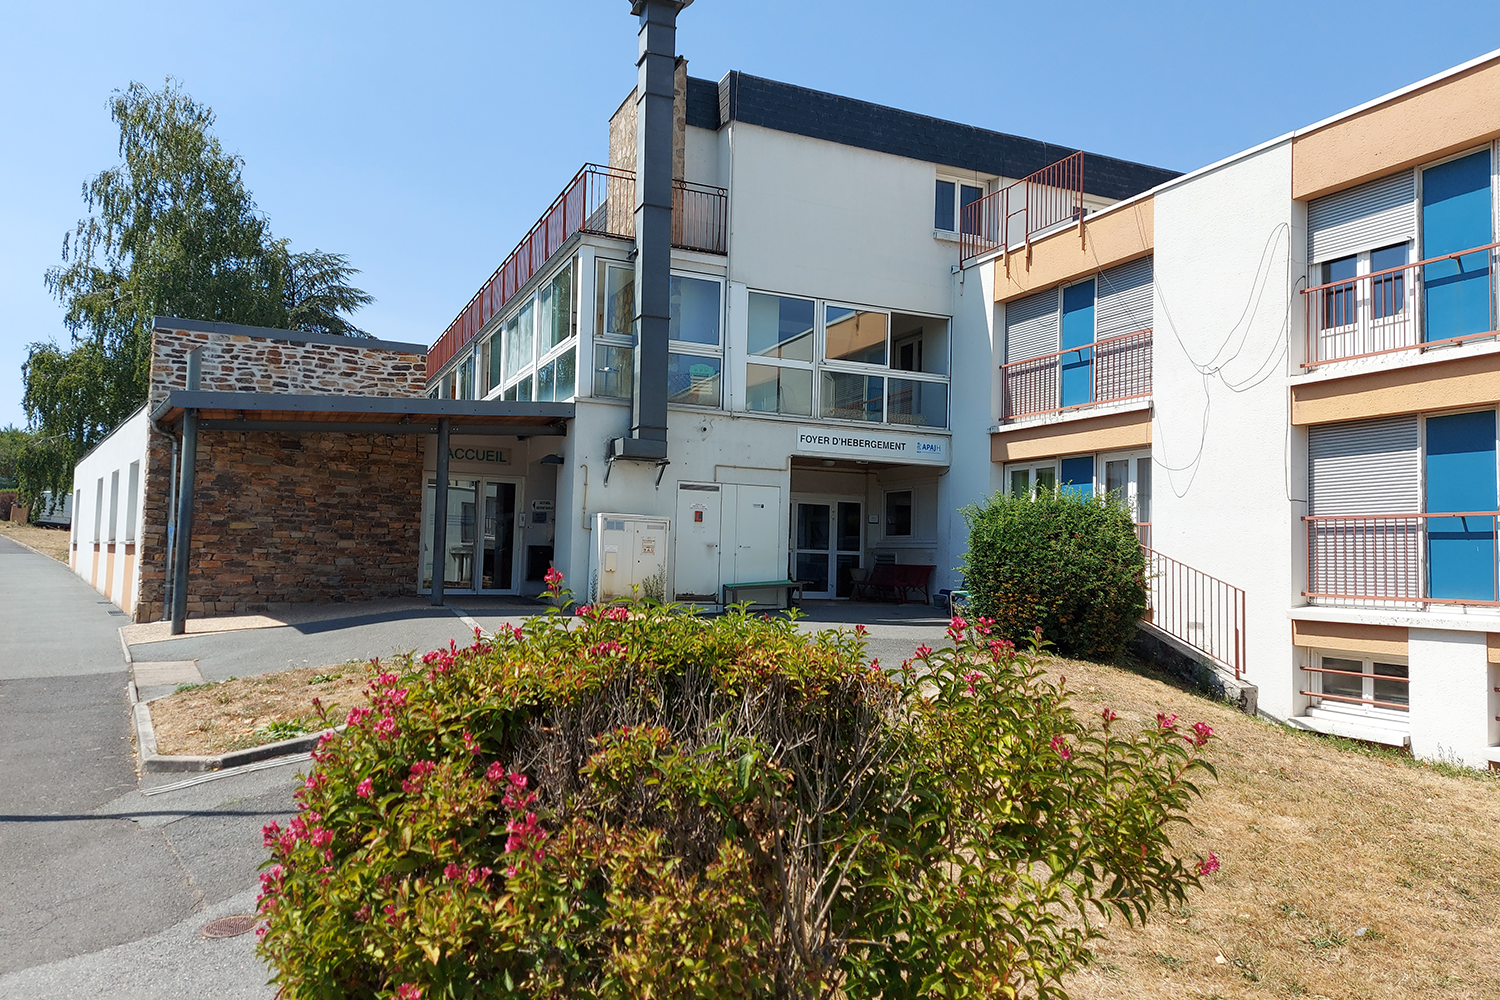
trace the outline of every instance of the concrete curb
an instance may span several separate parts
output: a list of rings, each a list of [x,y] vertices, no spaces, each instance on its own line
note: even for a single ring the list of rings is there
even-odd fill
[[[198,755],[163,755],[158,753],[148,703],[138,699],[133,680],[128,686],[138,747],[138,770],[143,773],[205,772],[226,770],[286,756],[305,754],[315,749],[322,737],[342,730],[342,726],[255,747],[214,756]]]

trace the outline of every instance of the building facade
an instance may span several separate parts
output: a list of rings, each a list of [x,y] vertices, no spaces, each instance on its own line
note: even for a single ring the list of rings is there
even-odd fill
[[[583,167],[430,348],[160,319],[154,339],[151,401],[79,464],[74,483],[73,568],[139,620],[250,610],[292,601],[537,594],[555,566],[581,601],[647,595],[715,609],[740,598],[775,605],[794,581],[809,599],[845,600],[886,563],[920,574],[930,596],[961,585],[965,506],[995,494],[1057,488],[1128,499],[1148,558],[1149,632],[1255,690],[1261,712],[1291,724],[1481,766],[1500,758],[1500,606],[1496,188],[1500,185],[1500,52],[1184,175],[731,72],[718,82],[689,77],[685,61],[645,43],[641,82],[608,123],[609,163]]]

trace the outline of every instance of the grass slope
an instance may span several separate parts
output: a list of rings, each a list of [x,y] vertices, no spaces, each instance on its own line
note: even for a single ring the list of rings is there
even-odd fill
[[[1191,812],[1196,829],[1180,831],[1175,839],[1184,853],[1217,853],[1223,866],[1180,911],[1156,915],[1144,930],[1115,922],[1097,948],[1098,964],[1066,982],[1074,1000],[1201,997],[1456,998],[1500,997],[1500,880],[1500,782],[1486,773],[1416,763],[1394,753],[1285,729],[1139,674],[1109,666],[1061,660],[1054,667],[1066,677],[1080,711],[1111,707],[1132,721],[1153,723],[1157,712],[1179,713],[1187,724],[1206,720],[1221,737],[1211,757],[1221,776]]]

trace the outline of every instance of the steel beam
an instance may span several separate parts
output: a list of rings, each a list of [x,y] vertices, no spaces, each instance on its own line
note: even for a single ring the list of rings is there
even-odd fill
[[[449,473],[450,427],[448,418],[439,420],[437,439],[438,453],[436,457],[436,486],[433,513],[433,570],[431,592],[431,604],[441,606],[444,602],[444,580],[446,569],[448,483]]]

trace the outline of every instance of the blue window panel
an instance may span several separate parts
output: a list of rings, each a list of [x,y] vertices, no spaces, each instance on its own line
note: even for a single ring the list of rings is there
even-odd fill
[[[1061,321],[1060,344],[1063,353],[1060,358],[1061,406],[1066,407],[1086,404],[1093,401],[1093,384],[1092,377],[1095,331],[1095,282],[1091,279],[1063,289],[1063,308]]]
[[[955,195],[955,182],[938,180],[935,187],[935,202],[934,229],[946,231],[956,231],[954,215]]]
[[[1496,419],[1494,410],[1426,419],[1426,509],[1428,513],[1493,511],[1497,508]],[[1496,600],[1496,519],[1492,517],[1427,518],[1429,597],[1443,599]]]
[[[1061,492],[1076,495],[1087,499],[1093,496],[1094,470],[1094,456],[1063,458],[1060,463],[1060,474]]]
[[[1491,163],[1489,150],[1485,150],[1423,171],[1422,216],[1424,257],[1428,259],[1490,244],[1493,238],[1490,185]],[[1433,341],[1492,330],[1488,252],[1481,252],[1424,266],[1425,316],[1424,340]]]

